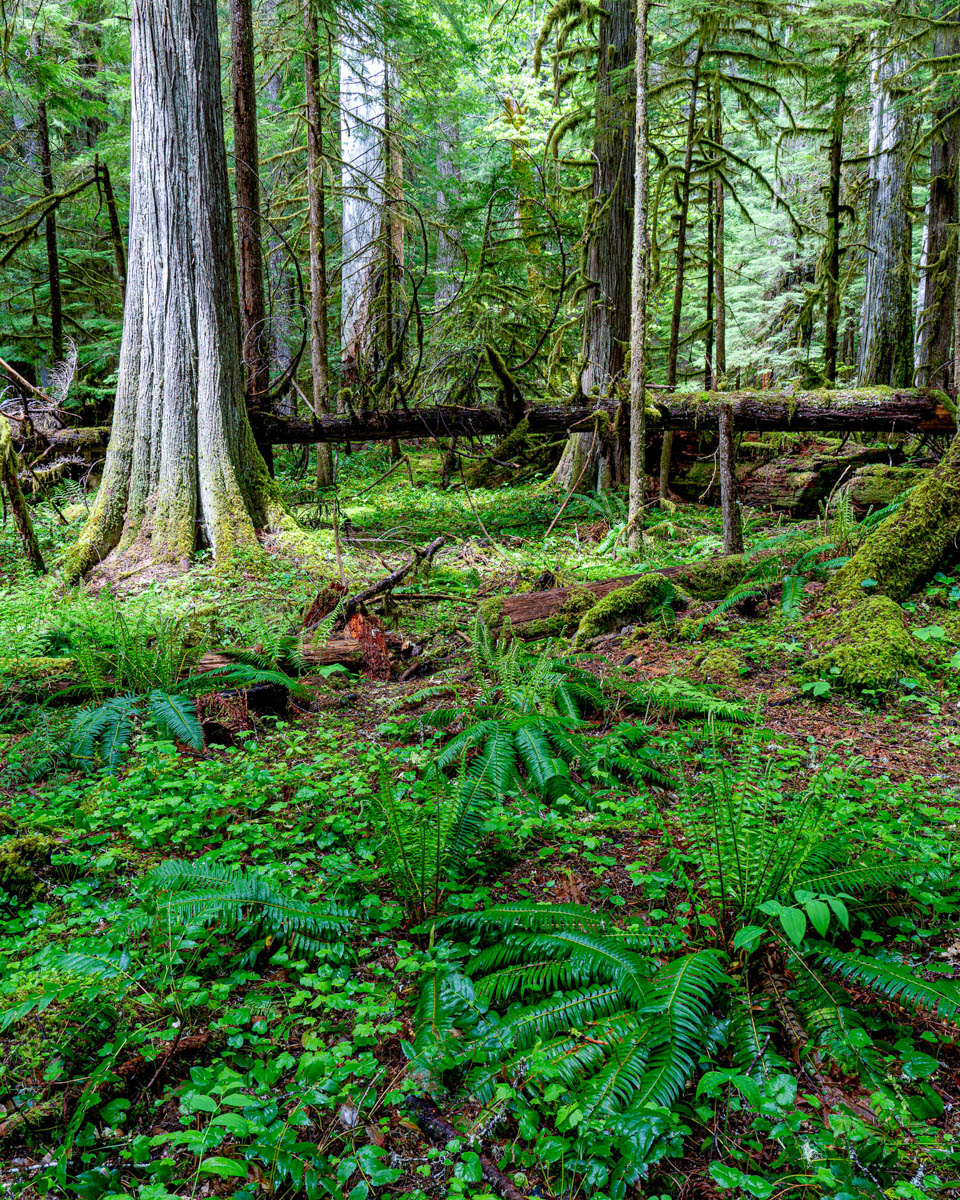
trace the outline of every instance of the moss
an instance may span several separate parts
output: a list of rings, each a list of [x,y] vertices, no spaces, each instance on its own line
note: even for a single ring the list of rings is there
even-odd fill
[[[896,600],[906,599],[917,584],[935,571],[944,555],[950,550],[960,530],[960,436],[953,442],[938,467],[925,475],[913,490],[903,506],[884,521],[867,537],[851,560],[839,571],[831,584],[830,595],[844,604],[856,604],[864,596],[864,586]]]
[[[502,623],[503,611],[505,596],[495,596],[481,602],[479,606],[479,615],[482,621],[491,629],[499,628]]]
[[[862,599],[834,617],[822,617],[814,634],[815,645],[822,651],[805,665],[811,675],[828,675],[839,690],[855,694],[864,690],[888,690],[906,673],[916,671],[918,662],[917,647],[906,627],[903,610],[892,599],[879,595]]]
[[[4,840],[0,845],[0,889],[22,902],[33,900],[43,891],[43,882],[38,878],[39,868],[49,864],[51,852],[57,843],[55,838],[35,833]]]
[[[705,681],[720,684],[729,684],[737,681],[744,672],[743,661],[733,648],[720,646],[703,652],[696,660],[701,676]]]
[[[646,621],[658,614],[666,607],[685,606],[685,598],[670,579],[660,574],[651,573],[642,576],[631,584],[614,590],[593,603],[582,616],[574,638],[574,645],[580,647],[591,639],[631,621]]]
[[[742,555],[733,555],[691,564],[684,568],[680,576],[684,589],[697,599],[708,600],[719,600],[724,598],[730,590],[742,581],[746,572],[746,563]]]

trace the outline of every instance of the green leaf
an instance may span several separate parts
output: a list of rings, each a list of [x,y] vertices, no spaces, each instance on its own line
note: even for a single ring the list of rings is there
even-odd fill
[[[734,949],[744,949],[750,954],[757,948],[763,935],[766,931],[765,927],[749,925],[739,930],[734,936],[733,943]]]
[[[805,915],[800,909],[793,907],[782,907],[778,914],[780,923],[788,938],[798,947],[803,940],[807,930],[807,921]]]
[[[830,908],[825,902],[815,899],[807,901],[804,906],[806,914],[817,933],[821,936],[826,935],[830,922]]]
[[[248,1178],[248,1167],[246,1163],[220,1156],[214,1156],[204,1160],[199,1167],[199,1173],[213,1175],[224,1178]]]
[[[124,1120],[125,1114],[131,1103],[128,1099],[118,1098],[108,1102],[100,1108],[99,1113],[101,1119],[105,1125],[111,1126],[115,1126]]]
[[[849,930],[849,915],[847,907],[843,901],[837,897],[828,895],[827,900],[828,905],[833,911],[844,930]]]

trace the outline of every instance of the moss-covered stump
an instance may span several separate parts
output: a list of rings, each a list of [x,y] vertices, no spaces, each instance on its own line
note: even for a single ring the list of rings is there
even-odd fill
[[[834,616],[820,618],[813,639],[816,654],[805,666],[810,675],[829,675],[833,686],[844,692],[855,694],[868,690],[887,691],[904,675],[917,670],[919,657],[917,645],[907,629],[903,610],[891,598],[875,594],[865,598]]]
[[[474,463],[466,472],[468,486],[483,488],[491,488],[516,481],[519,468],[545,473],[553,469],[560,456],[562,445],[553,435],[531,433],[529,420],[524,418],[510,433],[495,445],[489,455]]]
[[[668,578],[661,574],[651,573],[641,576],[633,583],[610,592],[595,602],[583,615],[577,628],[572,644],[579,649],[592,639],[631,623],[643,623],[660,615],[666,607],[672,610],[686,607],[688,602],[683,592]]]
[[[43,881],[39,877],[40,870],[49,864],[51,852],[57,844],[56,839],[45,835],[33,833],[3,840],[0,844],[0,890],[22,903],[35,899],[44,889]]]
[[[728,647],[720,646],[704,651],[696,657],[695,663],[703,681],[721,685],[730,685],[736,682],[745,672],[743,661],[734,649]]]
[[[848,563],[838,572],[830,586],[829,594],[842,603],[855,604],[863,598],[865,586],[895,600],[904,600],[919,583],[933,573],[944,558],[953,551],[960,533],[960,437],[956,437],[937,467],[926,474],[914,488],[904,505],[878,526],[861,545]]]

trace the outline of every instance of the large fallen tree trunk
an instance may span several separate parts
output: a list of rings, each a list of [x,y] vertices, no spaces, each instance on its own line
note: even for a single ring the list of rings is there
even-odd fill
[[[647,416],[652,425],[671,430],[715,430],[722,406],[730,406],[736,432],[791,431],[878,431],[908,433],[952,433],[956,426],[956,412],[946,393],[936,390],[863,389],[847,391],[810,391],[791,394],[759,391],[649,395]],[[476,437],[506,432],[523,416],[531,433],[561,433],[591,428],[599,415],[613,419],[619,407],[619,400],[572,407],[537,405],[514,417],[503,409],[436,406],[390,412],[363,412],[347,415],[324,415],[312,421],[287,421],[260,413],[251,415],[255,426],[270,442],[289,444],[380,440],[421,437]]]
[[[951,434],[956,428],[956,410],[944,391],[933,389],[863,389],[846,391],[693,393],[675,395],[648,393],[648,423],[659,430],[716,430],[720,408],[730,406],[736,432],[811,431],[924,433]],[[418,438],[469,438],[505,434],[524,418],[531,434],[558,434],[587,430],[613,419],[621,405],[618,400],[575,406],[536,405],[525,411],[443,405],[384,412],[362,411],[345,415],[325,414],[310,420],[288,420],[261,412],[250,412],[257,438],[267,443],[289,445]],[[18,430],[16,418],[11,416],[15,437],[33,445],[91,449],[105,444],[110,430],[102,428]]]

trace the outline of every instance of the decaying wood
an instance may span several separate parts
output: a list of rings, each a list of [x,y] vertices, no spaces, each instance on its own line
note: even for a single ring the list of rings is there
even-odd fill
[[[407,1107],[420,1130],[434,1144],[444,1147],[454,1139],[463,1140],[464,1135],[445,1119],[433,1101],[425,1096],[409,1095],[406,1101]],[[484,1152],[480,1152],[479,1157],[483,1181],[503,1200],[525,1200],[525,1193],[518,1189]]]

